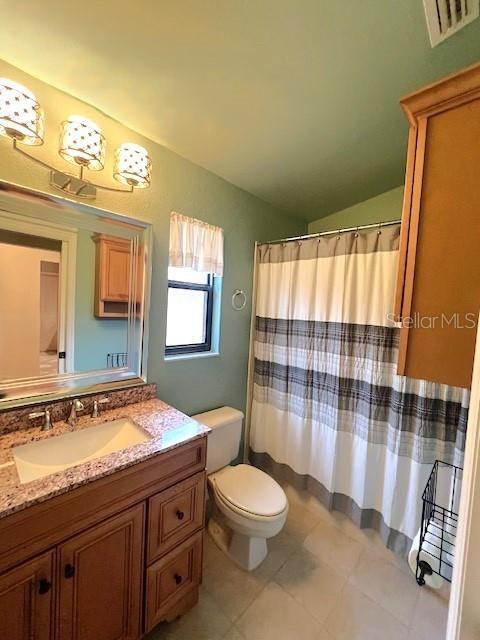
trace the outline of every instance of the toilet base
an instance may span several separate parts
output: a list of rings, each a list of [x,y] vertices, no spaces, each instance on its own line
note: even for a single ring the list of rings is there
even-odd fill
[[[258,567],[265,558],[268,552],[266,538],[251,537],[231,530],[226,523],[220,521],[215,518],[210,518],[208,525],[208,531],[211,536],[218,547],[238,565],[247,571],[251,571]]]
[[[229,555],[243,568],[250,571],[258,567],[265,558],[267,554],[267,543],[265,538],[251,537],[235,532],[233,532],[229,550]]]
[[[207,528],[208,532],[218,548],[227,555],[229,555],[229,549],[232,536],[231,530],[227,527],[225,523],[217,520],[216,518],[210,517]]]

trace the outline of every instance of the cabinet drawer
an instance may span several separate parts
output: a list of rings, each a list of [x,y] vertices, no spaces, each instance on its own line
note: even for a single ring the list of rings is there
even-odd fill
[[[184,542],[173,551],[156,562],[147,569],[146,588],[146,612],[145,621],[146,631],[150,630],[161,621],[170,620],[180,613],[182,605],[189,606],[196,600],[201,576],[203,531],[200,531]]]
[[[150,498],[149,503],[148,541],[147,563],[149,563],[163,555],[203,526],[205,498],[205,473],[202,472]]]

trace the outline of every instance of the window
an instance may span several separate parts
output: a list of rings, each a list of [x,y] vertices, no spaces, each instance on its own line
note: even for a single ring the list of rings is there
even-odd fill
[[[219,320],[219,287],[223,273],[223,244],[224,236],[223,229],[172,211],[170,218],[167,318],[166,355],[207,352],[212,350],[212,316],[214,316],[213,347],[215,353],[218,348]]]
[[[166,343],[166,354],[170,355],[210,351],[211,347],[212,333],[213,285],[214,278],[212,274],[200,272],[187,268],[168,267],[168,299]]]

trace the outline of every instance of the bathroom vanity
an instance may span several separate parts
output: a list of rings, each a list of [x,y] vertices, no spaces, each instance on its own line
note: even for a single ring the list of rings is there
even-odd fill
[[[206,444],[207,428],[157,399],[148,400],[106,411],[96,418],[80,417],[73,432],[94,433],[96,426],[124,419],[130,420],[146,433],[144,441],[22,484],[18,473],[15,452],[29,443],[40,442],[47,451],[51,438],[59,442],[73,433],[71,426],[61,420],[48,433],[37,427],[8,432],[0,437],[0,636],[9,640],[32,638],[36,640],[136,640],[162,621],[169,621],[188,610],[197,600],[202,568],[202,545],[204,521]],[[73,446],[63,464],[75,463],[76,450]]]

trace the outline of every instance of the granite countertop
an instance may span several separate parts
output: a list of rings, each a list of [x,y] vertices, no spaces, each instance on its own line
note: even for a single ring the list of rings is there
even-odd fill
[[[79,416],[78,423],[73,428],[64,421],[55,423],[51,431],[46,432],[37,427],[15,431],[0,437],[0,518],[34,505],[98,479],[109,475],[198,438],[206,436],[210,429],[158,399],[152,399],[110,410],[104,410],[98,418]],[[12,448],[21,445],[90,427],[116,419],[129,417],[152,437],[147,441],[41,478],[21,485],[13,458]]]

